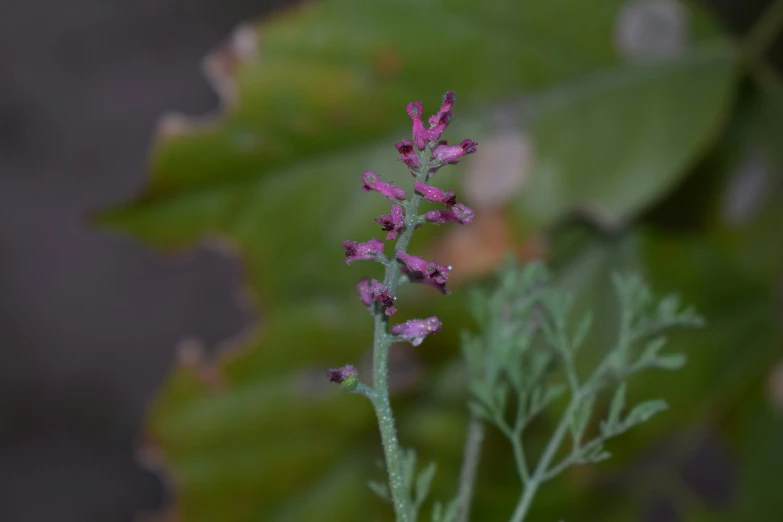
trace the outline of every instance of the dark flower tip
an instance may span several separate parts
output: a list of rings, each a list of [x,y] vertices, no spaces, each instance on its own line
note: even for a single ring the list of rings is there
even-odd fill
[[[401,271],[406,274],[411,282],[418,283],[423,283],[434,287],[441,291],[444,295],[450,294],[445,285],[448,279],[448,274],[451,270],[451,266],[443,266],[433,261],[428,261],[422,258],[408,254],[405,252],[398,252],[397,257],[404,265]]]
[[[395,145],[399,153],[405,155],[410,154],[413,150],[413,144],[412,140],[403,140],[405,141],[397,142]]]
[[[349,364],[339,368],[333,369],[329,369],[327,373],[330,382],[338,383],[342,389],[349,390],[354,390],[358,385],[358,373],[355,367]]]
[[[403,208],[399,205],[393,205],[390,214],[383,215],[376,219],[375,221],[382,225],[382,230],[388,232],[386,239],[391,240],[395,239],[400,231],[404,228],[404,213]]]
[[[461,142],[460,146],[466,154],[471,154],[476,152],[477,148],[477,143],[469,139],[466,139]]]
[[[414,149],[414,142],[411,140],[405,140],[394,144],[401,156],[397,159],[407,165],[411,170],[420,166],[420,160]]]
[[[389,317],[396,313],[396,309],[394,305],[395,297],[390,292],[389,288],[376,280],[373,279],[370,284],[370,288],[372,292],[373,300],[379,304],[383,310],[385,315]]]
[[[443,163],[457,163],[461,157],[466,156],[464,155],[475,153],[477,149],[477,143],[469,139],[465,139],[458,145],[450,146],[444,141],[439,142],[433,151],[433,157],[437,160]]]

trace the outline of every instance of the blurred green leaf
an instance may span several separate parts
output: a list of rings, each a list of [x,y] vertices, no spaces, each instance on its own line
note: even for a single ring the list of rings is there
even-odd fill
[[[536,157],[534,168],[519,200],[519,211],[541,223],[548,223],[578,205],[600,222],[613,227],[625,222],[665,194],[718,135],[730,105],[734,74],[734,60],[729,49],[721,46],[698,51],[674,61],[653,65],[626,65],[616,70],[602,71],[547,92],[536,101],[531,129]]]

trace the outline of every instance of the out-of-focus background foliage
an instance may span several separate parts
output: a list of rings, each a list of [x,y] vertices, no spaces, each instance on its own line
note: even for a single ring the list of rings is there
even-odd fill
[[[324,381],[325,367],[366,361],[371,336],[369,320],[354,296],[353,282],[377,267],[341,264],[340,241],[378,236],[374,220],[389,204],[360,190],[359,173],[368,168],[403,185],[408,181],[392,144],[410,133],[404,103],[419,98],[428,114],[436,111],[443,91],[456,90],[455,119],[445,137],[455,142],[469,136],[481,144],[477,155],[437,174],[477,211],[477,219],[466,228],[423,228],[412,249],[454,266],[455,292],[447,298],[406,288],[398,308],[409,316],[438,313],[445,330],[419,348],[401,347],[394,352],[392,378],[402,442],[440,465],[433,493],[443,500],[454,493],[464,437],[465,393],[459,355],[459,329],[470,325],[463,308],[466,289],[487,277],[510,249],[523,261],[537,256],[550,260],[560,286],[577,294],[578,308],[594,308],[597,319],[585,353],[596,356],[612,340],[617,310],[608,285],[611,270],[638,271],[658,292],[678,292],[708,319],[707,329],[672,334],[672,344],[689,355],[689,366],[675,374],[648,374],[629,390],[634,399],[664,395],[672,408],[609,446],[614,458],[598,466],[577,469],[544,487],[529,520],[783,521],[778,475],[783,463],[783,109],[781,34],[783,2],[702,3],[671,0],[518,2],[324,0],[293,6],[240,26],[202,62],[220,101],[220,113],[195,118],[169,113],[150,128],[149,175],[136,196],[104,190],[81,200],[100,239],[114,242],[111,259],[96,266],[113,274],[114,292],[92,293],[94,278],[63,285],[56,301],[62,308],[117,307],[127,326],[95,323],[84,337],[124,361],[105,381],[145,375],[150,401],[133,400],[111,441],[138,439],[144,465],[165,474],[168,489],[166,521],[390,521],[389,510],[365,488],[380,450],[371,408],[361,397],[339,394]],[[490,434],[481,467],[473,520],[507,520],[519,488],[503,438]],[[242,271],[232,283],[243,288],[252,324],[217,353],[211,350],[240,325],[239,311],[189,306],[213,296],[228,301],[231,284],[224,275],[220,289],[205,287],[197,265],[181,257],[201,244],[218,245]],[[79,98],[84,105],[106,96],[107,142],[123,138],[123,119],[141,107],[154,81],[119,73],[120,96],[103,84]],[[94,423],[124,414],[119,402],[81,383],[91,399],[51,402],[57,426],[71,426],[80,415]],[[37,415],[11,401],[3,437],[22,477],[27,467],[23,449]],[[87,499],[80,520],[120,520],[155,494],[121,496],[122,509],[103,498]],[[243,9],[198,2],[158,29],[159,39],[209,12],[217,28]],[[151,277],[119,268],[128,254],[155,266],[162,254],[179,260]],[[144,374],[145,353],[167,342],[167,354],[189,333],[203,340],[179,343],[177,361],[161,358]],[[85,144],[63,156],[95,176],[115,164],[90,166],[93,150]],[[142,285],[158,287],[169,306],[152,305],[154,288],[134,307],[120,305]],[[6,510],[14,520],[38,520],[33,500]],[[546,418],[532,428],[530,444],[541,443],[555,419]],[[148,108],[151,117],[169,109],[198,115],[200,107],[186,104]],[[55,462],[39,457],[37,463],[50,484]],[[8,374],[9,392],[36,386]],[[151,18],[167,13],[139,6],[135,12]],[[183,86],[183,100],[204,88]],[[132,487],[155,489],[140,477]],[[172,277],[182,286],[165,291]],[[49,324],[22,327],[47,331]],[[52,351],[62,341],[51,334]]]

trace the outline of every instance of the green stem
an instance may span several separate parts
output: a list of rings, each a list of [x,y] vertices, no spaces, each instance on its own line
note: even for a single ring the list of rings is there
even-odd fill
[[[523,493],[509,522],[522,522],[530,508],[539,487],[546,481],[554,476],[550,467],[568,432],[570,422],[583,400],[600,388],[604,374],[611,366],[612,356],[607,354],[589,379],[584,384],[573,389],[572,395],[567,408],[563,414],[554,433],[537,464],[535,470],[525,485]],[[626,338],[627,333],[620,333],[621,341]],[[574,362],[569,358],[567,364]],[[575,373],[575,369],[571,368],[571,371]],[[630,316],[626,319],[630,321]]]
[[[468,522],[473,495],[475,480],[479,462],[482,444],[484,437],[484,425],[481,419],[475,414],[471,414],[467,432],[459,484],[457,517],[456,522]]]
[[[517,468],[524,486],[530,479],[523,445],[521,437],[521,432],[514,431],[507,435],[511,442]]]
[[[394,417],[390,402],[388,382],[388,365],[389,351],[394,338],[388,332],[388,317],[379,309],[374,315],[373,381],[374,395],[371,399],[375,410],[383,447],[391,495],[396,516],[398,522],[411,522],[414,516],[412,502],[402,475],[402,456],[396,433]],[[414,192],[410,200],[405,203],[405,226],[396,243],[394,254],[386,266],[384,285],[388,288],[391,295],[395,295],[401,279],[401,267],[396,258],[397,252],[405,252],[418,222],[418,208],[422,197]],[[428,147],[421,155],[422,166],[415,174],[417,179],[424,177],[428,171],[431,152]]]
[[[374,382],[375,394],[372,402],[375,410],[385,457],[389,486],[395,512],[399,522],[410,522],[410,517],[412,512],[410,498],[403,480],[401,462],[401,450],[397,438],[393,413],[390,405],[388,385],[388,362],[389,348],[391,343],[389,337],[386,333],[387,320],[381,311],[375,315],[374,370]]]
[[[573,396],[568,407],[564,413],[554,434],[537,464],[534,472],[525,486],[523,494],[519,501],[509,522],[522,522],[529,510],[536,493],[538,489],[544,481],[549,465],[560,447],[567,432],[570,420],[574,414],[578,405],[580,398],[579,396]]]

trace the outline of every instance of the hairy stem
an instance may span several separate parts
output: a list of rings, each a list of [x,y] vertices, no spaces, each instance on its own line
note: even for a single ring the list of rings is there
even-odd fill
[[[375,394],[372,402],[376,413],[385,459],[390,491],[398,522],[410,522],[411,510],[410,498],[403,480],[401,462],[401,450],[397,438],[394,418],[389,399],[388,380],[388,360],[390,340],[386,333],[387,320],[381,311],[375,315],[374,370],[374,382]]]
[[[480,418],[475,414],[471,414],[467,431],[466,439],[460,476],[460,483],[458,493],[458,512],[456,522],[467,522],[469,519],[470,509],[472,501],[475,481],[484,435],[484,425]]]
[[[393,414],[390,402],[388,383],[388,364],[389,352],[393,338],[388,333],[388,320],[383,311],[377,310],[374,316],[373,383],[375,393],[371,399],[375,410],[383,447],[390,491],[396,516],[398,522],[412,522],[414,515],[410,494],[403,480],[401,447],[398,442]],[[405,227],[399,236],[395,248],[394,255],[386,266],[384,282],[391,294],[395,295],[401,279],[401,265],[396,259],[396,253],[406,251],[418,221],[418,208],[422,198],[415,192],[405,204]],[[427,175],[431,151],[427,147],[422,155],[422,168],[414,173],[417,179]]]

